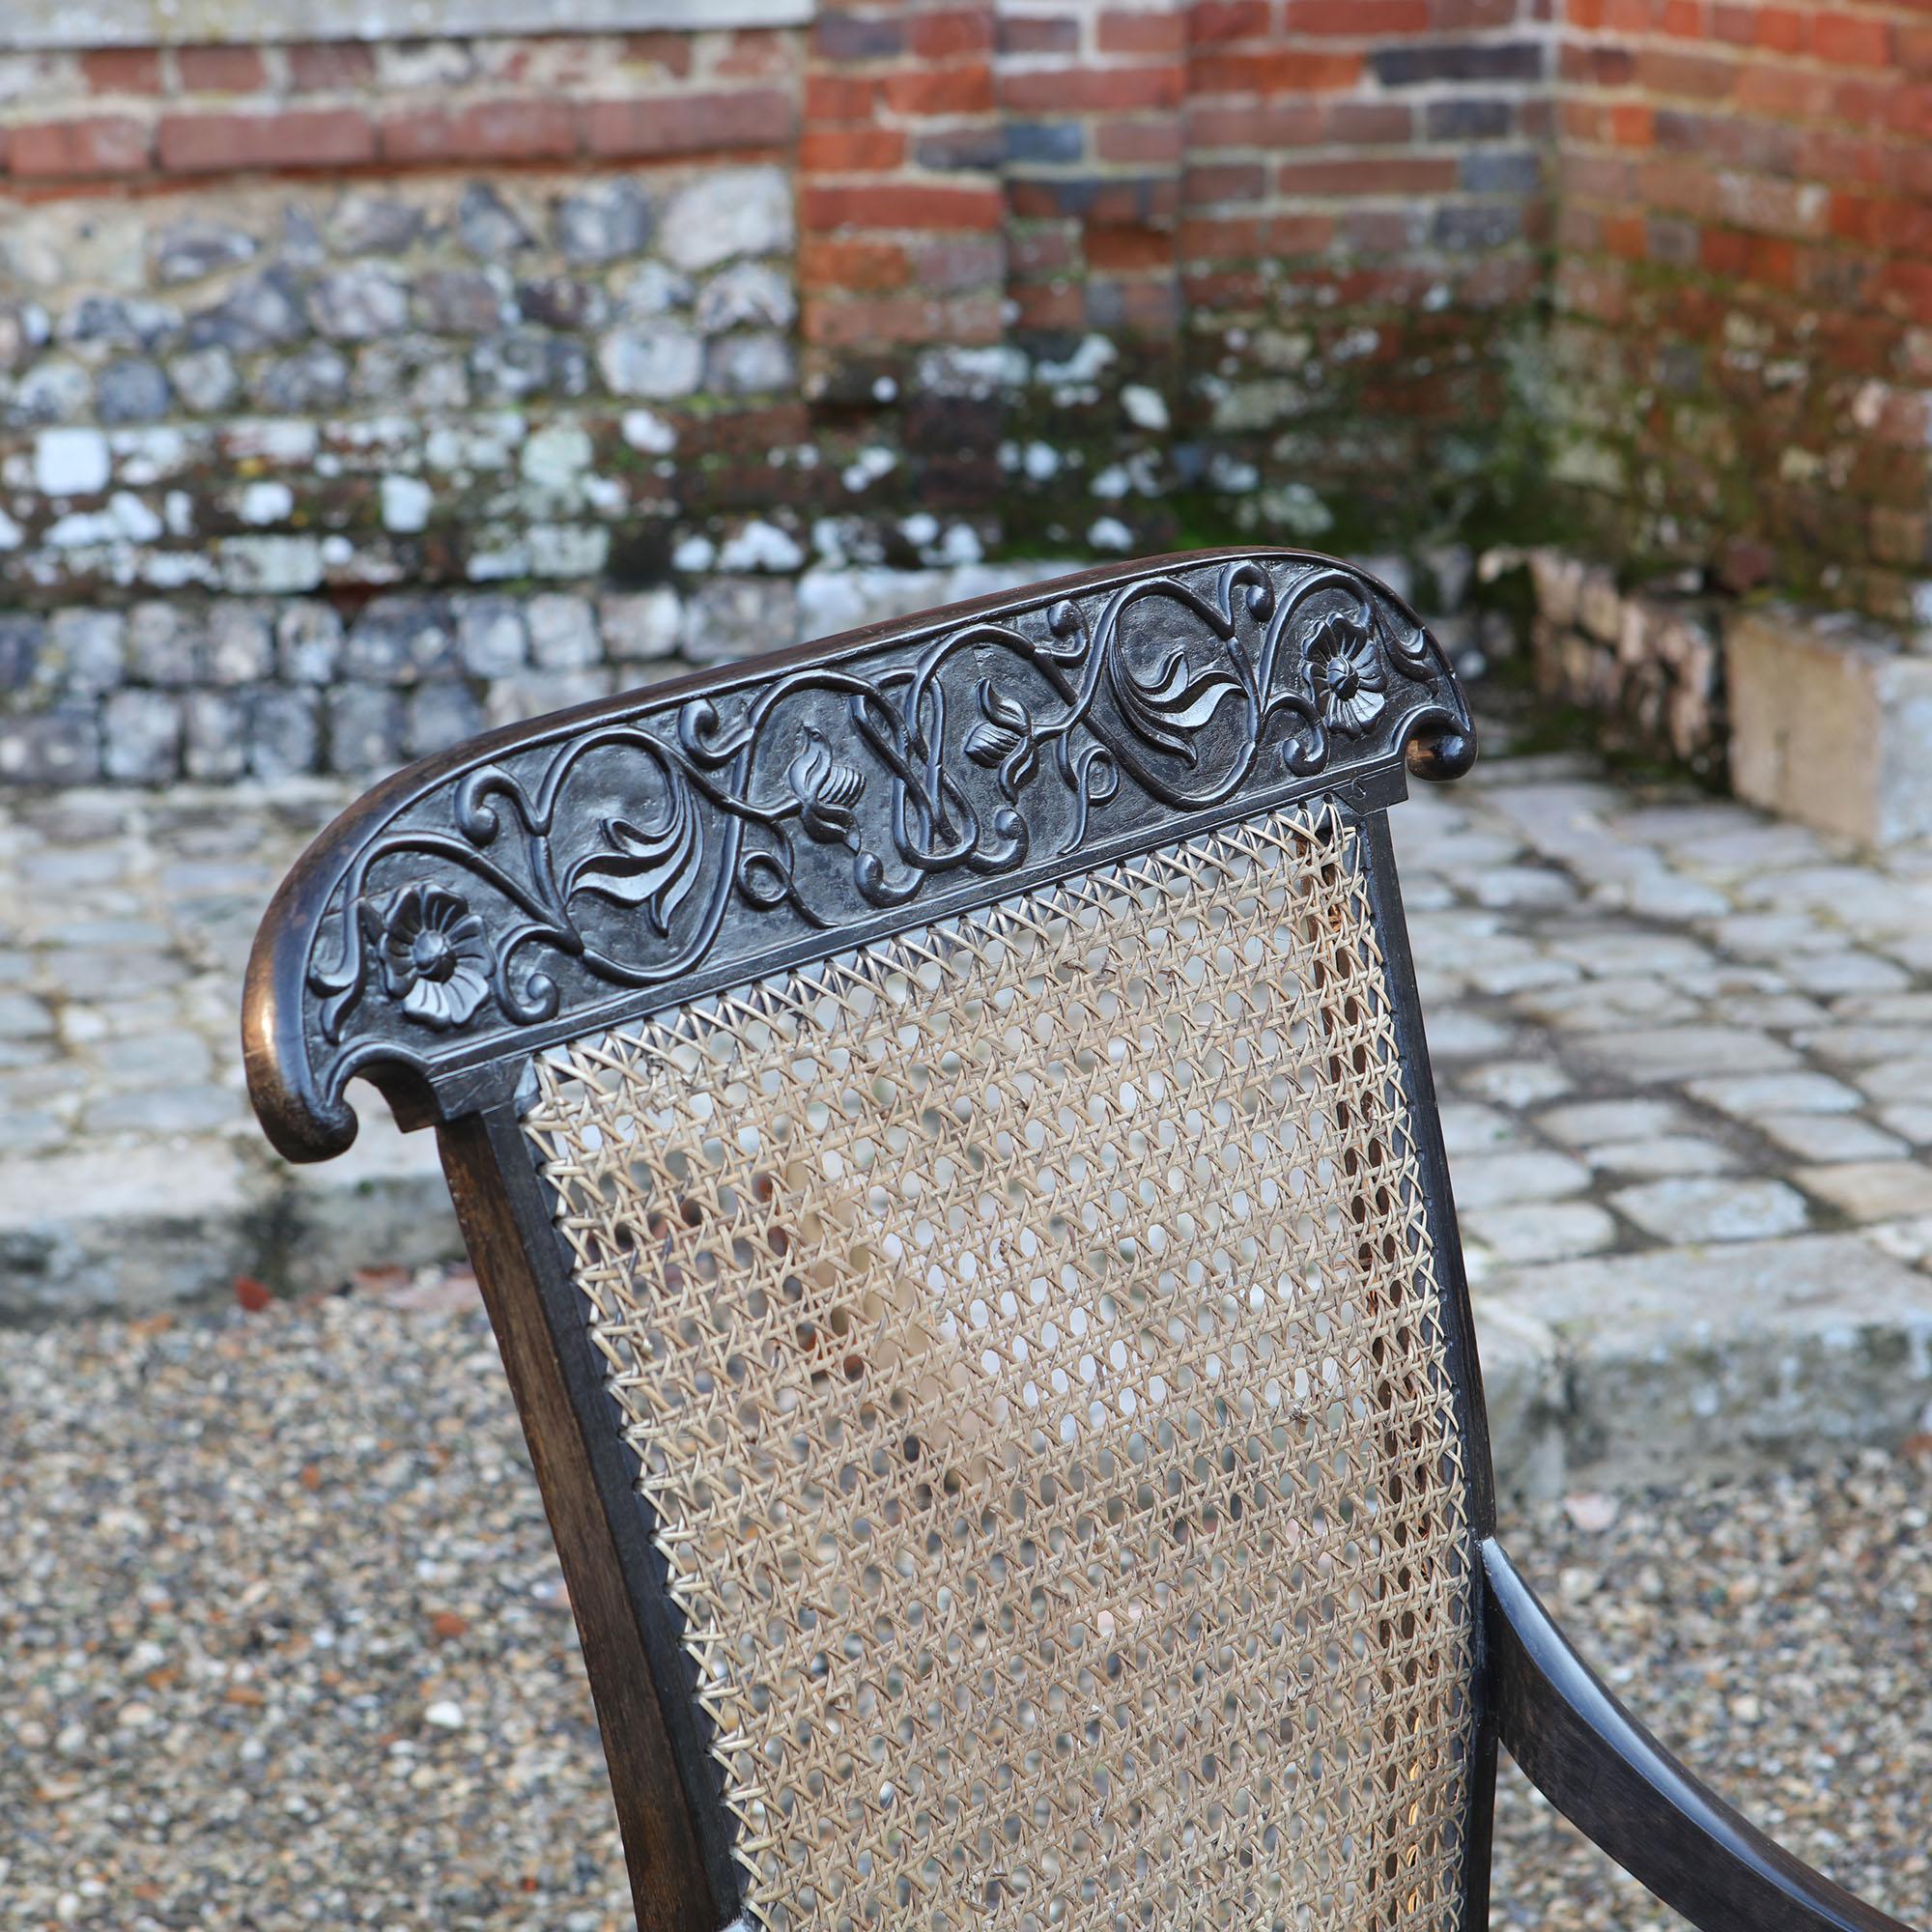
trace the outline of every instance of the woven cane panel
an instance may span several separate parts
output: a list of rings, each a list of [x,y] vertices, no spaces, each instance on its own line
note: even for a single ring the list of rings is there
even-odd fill
[[[640,1469],[701,1690],[753,1917],[772,1927],[1439,1927],[1457,1923],[1471,1672],[1463,1465],[1392,1033],[1353,826],[1326,809],[1249,824],[551,1054],[527,1123]]]

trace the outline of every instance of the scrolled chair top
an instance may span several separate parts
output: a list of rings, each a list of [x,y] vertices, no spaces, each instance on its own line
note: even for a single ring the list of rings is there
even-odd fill
[[[249,967],[242,1030],[251,1098],[271,1141],[292,1159],[325,1159],[352,1144],[357,1122],[343,1092],[351,1077],[371,1078],[408,1125],[453,1117],[501,1092],[536,1049],[1320,791],[1365,810],[1401,796],[1405,775],[1458,777],[1475,757],[1470,716],[1446,657],[1401,597],[1350,564],[1293,550],[1228,550],[1138,560],[817,641],[496,731],[396,774],[349,809],[310,847],[268,910]]]

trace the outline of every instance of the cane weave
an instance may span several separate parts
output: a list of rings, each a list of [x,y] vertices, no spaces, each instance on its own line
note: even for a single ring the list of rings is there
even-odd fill
[[[552,1052],[526,1122],[658,1529],[755,1920],[795,1927],[1450,1927],[1459,1921],[1472,1662],[1463,1462],[1394,1035],[1354,824],[1326,805],[1238,826]]]

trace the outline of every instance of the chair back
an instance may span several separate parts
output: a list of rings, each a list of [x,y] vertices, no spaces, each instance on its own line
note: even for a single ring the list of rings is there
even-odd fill
[[[1451,775],[1472,755],[1467,715],[1440,651],[1391,592],[1329,559],[1256,551],[1159,559],[796,651],[490,738],[390,781],[322,838],[270,913],[250,977],[250,1080],[270,1135],[297,1158],[347,1145],[346,1080],[374,1077],[409,1122],[436,1121],[572,1580],[643,1922],[715,1931],[737,1912],[772,1928],[1298,1926],[1335,1932],[1481,1924],[1491,1763],[1476,1662],[1476,1540],[1490,1529],[1488,1452],[1444,1170],[1384,817],[1410,769]]]

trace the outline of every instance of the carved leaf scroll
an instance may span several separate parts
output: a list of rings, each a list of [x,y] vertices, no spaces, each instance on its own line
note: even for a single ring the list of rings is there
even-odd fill
[[[430,1071],[450,1054],[509,1047],[638,992],[760,963],[906,908],[941,910],[1043,867],[1065,870],[1099,840],[1159,837],[1164,824],[1401,756],[1405,736],[1423,716],[1467,728],[1462,698],[1438,651],[1400,604],[1343,565],[1284,553],[1180,559],[1077,590],[815,656],[680,700],[640,694],[565,733],[532,726],[527,739],[427,782],[359,843],[331,895],[307,957],[304,1023],[329,1105],[358,1065],[384,1059]]]

